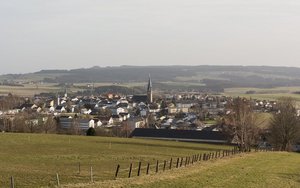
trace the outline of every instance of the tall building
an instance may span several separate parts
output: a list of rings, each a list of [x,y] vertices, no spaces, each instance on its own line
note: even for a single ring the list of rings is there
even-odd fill
[[[149,104],[153,102],[153,98],[152,87],[152,82],[150,74],[149,75],[148,83],[147,90],[147,100]]]

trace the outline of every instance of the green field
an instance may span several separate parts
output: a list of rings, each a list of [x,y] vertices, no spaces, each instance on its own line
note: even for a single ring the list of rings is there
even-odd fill
[[[300,94],[294,94],[294,92],[298,92],[300,91],[300,87],[278,87],[274,88],[230,88],[226,88],[224,92],[224,95],[236,97],[238,96],[242,97],[258,99],[267,100],[276,100],[280,97],[284,96],[288,97],[292,97],[296,99],[298,101],[300,101]],[[255,93],[253,94],[246,94],[247,91],[255,91]]]
[[[1,187],[9,187],[9,180],[11,176],[14,176],[16,187],[55,187],[56,183],[56,172],[60,177],[60,182],[63,187],[171,187],[288,187],[300,187],[300,154],[295,153],[277,152],[267,152],[240,154],[230,157],[203,162],[181,168],[169,170],[162,172],[162,163],[160,163],[160,172],[156,174],[152,165],[150,168],[150,175],[145,175],[145,167],[143,165],[141,178],[136,176],[136,168],[139,161],[145,164],[149,161],[153,166],[157,160],[161,161],[168,160],[172,157],[184,157],[196,154],[213,151],[221,149],[230,149],[230,146],[189,143],[170,141],[163,141],[136,139],[74,136],[62,135],[28,134],[16,134],[0,133],[1,146],[0,159],[0,183]],[[128,167],[131,162],[134,164],[133,177],[129,179],[125,178],[128,174]],[[114,175],[117,164],[120,164],[121,168],[118,179],[114,181]],[[90,183],[90,167],[93,166],[94,183]],[[81,170],[80,174],[78,173],[79,161]]]
[[[140,160],[145,165],[147,161],[154,165],[157,159],[158,161],[168,160],[172,157],[184,157],[190,155],[227,148],[233,148],[230,146],[223,146],[193,143],[187,143],[171,141],[161,141],[137,139],[114,138],[59,135],[31,134],[18,134],[0,133],[1,150],[0,155],[0,186],[9,187],[9,177],[14,176],[17,187],[35,187],[48,186],[53,187],[56,182],[56,173],[59,173],[61,184],[69,184],[86,183],[90,181],[90,167],[93,167],[94,180],[98,182],[113,179],[116,166],[120,163],[121,167],[120,177],[125,177],[128,173],[123,170],[128,168],[131,161],[135,169]],[[78,175],[79,163],[80,162],[81,173]]]
[[[234,188],[247,187],[255,187],[279,188],[300,187],[300,153],[272,152],[261,152],[259,153],[255,153],[239,154],[232,157],[197,163],[196,165],[190,166],[184,168],[174,169],[170,171],[156,174],[156,175],[137,177],[130,179],[120,179],[112,181],[108,181],[92,184],[70,185],[65,187],[80,187],[84,186],[89,187],[99,187],[103,188],[108,187],[121,187],[150,188],[154,187],[165,188],[179,188],[218,187]]]

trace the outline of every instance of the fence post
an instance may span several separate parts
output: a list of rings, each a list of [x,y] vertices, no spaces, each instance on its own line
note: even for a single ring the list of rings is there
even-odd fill
[[[148,162],[147,167],[146,173],[148,176],[149,172],[150,164]]]
[[[141,166],[141,162],[140,160],[138,168],[138,172],[137,176],[140,176]]]
[[[212,153],[212,159],[214,159],[214,153]]]
[[[171,157],[170,162],[169,170],[170,169],[171,171],[172,167],[173,159]]]
[[[166,164],[166,160],[164,160],[163,172],[164,171],[165,171]]]
[[[200,154],[199,156],[199,160],[200,162],[202,158],[202,154]]]
[[[60,186],[60,182],[59,175],[57,172],[56,174],[57,186]],[[13,187],[14,187],[14,186],[13,185]]]
[[[118,163],[117,168],[115,174],[115,180],[117,177],[119,172],[120,166]]]
[[[81,165],[79,161],[78,166],[78,174],[82,173],[81,172]]]
[[[205,161],[206,157],[206,153],[204,153],[203,156],[203,161]]]
[[[93,177],[93,167],[91,165],[90,170],[91,182],[94,182]]]
[[[10,181],[11,186],[9,187],[14,188],[15,188],[15,185],[14,178],[15,177],[11,176]],[[58,184],[58,186],[59,186],[59,185]]]
[[[157,159],[156,168],[156,173],[158,173],[159,167],[159,161]]]
[[[179,158],[177,158],[176,167],[177,169],[179,166]]]
[[[131,176],[132,170],[132,162],[130,165],[128,178],[132,177]]]
[[[181,157],[180,163],[180,167],[182,167],[183,161],[183,157]]]

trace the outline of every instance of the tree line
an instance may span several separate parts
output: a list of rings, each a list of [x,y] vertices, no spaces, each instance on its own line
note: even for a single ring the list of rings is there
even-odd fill
[[[249,100],[242,98],[238,97],[229,102],[228,107],[229,110],[223,120],[224,129],[229,135],[233,136],[241,151],[258,144],[259,141],[264,142],[270,143],[273,148],[277,150],[286,151],[291,151],[293,145],[300,142],[300,118],[297,113],[296,106],[296,102],[293,98],[287,97],[283,97],[279,99],[276,106],[277,112],[272,115],[270,122],[268,127],[261,127],[262,121],[258,116],[258,113],[254,112],[253,108],[254,104]]]

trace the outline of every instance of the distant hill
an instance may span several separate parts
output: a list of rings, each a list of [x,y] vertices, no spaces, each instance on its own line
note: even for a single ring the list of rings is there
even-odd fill
[[[175,87],[175,85],[165,83],[178,83],[185,87],[198,87],[203,86],[211,88],[244,87],[268,87],[291,86],[300,86],[300,68],[288,67],[249,66],[213,66],[203,65],[201,66],[131,66],[109,67],[93,67],[84,69],[62,70],[42,70],[36,73],[24,74],[13,74],[0,76],[0,80],[39,81],[57,83],[83,83],[88,82],[123,83],[146,82],[149,74],[150,74],[154,83],[156,83],[162,87],[170,86]]]

